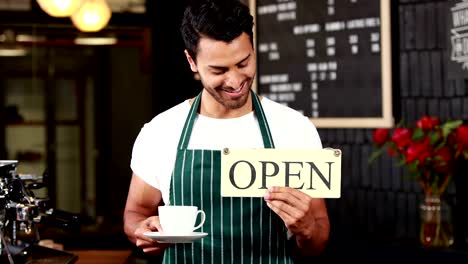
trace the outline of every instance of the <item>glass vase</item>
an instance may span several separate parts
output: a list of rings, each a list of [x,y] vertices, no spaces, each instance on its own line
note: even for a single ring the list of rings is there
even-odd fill
[[[421,223],[420,228],[420,241],[423,247],[449,247],[454,243],[453,227],[451,215],[451,207],[438,196],[426,196],[424,201],[420,206],[420,219]]]

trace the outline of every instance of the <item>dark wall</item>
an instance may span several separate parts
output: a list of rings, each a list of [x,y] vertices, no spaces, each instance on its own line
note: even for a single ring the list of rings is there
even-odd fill
[[[130,166],[132,148],[135,140],[142,126],[156,115],[192,96],[196,95],[201,89],[198,82],[193,79],[190,69],[183,52],[184,46],[178,30],[183,11],[184,5],[181,1],[147,1],[147,18],[151,29],[150,58],[144,57],[150,55],[141,48],[128,48],[96,49],[99,64],[94,66],[93,75],[96,97],[96,147],[99,151],[97,158],[96,192],[97,198],[97,216],[103,216],[105,221],[120,225],[122,224],[124,209],[132,172]]]
[[[201,89],[199,83],[193,79],[191,70],[184,54],[184,45],[179,30],[185,4],[186,1],[148,1],[149,16],[151,20],[152,30],[152,49],[152,61],[153,67],[152,71],[153,107],[154,114],[160,113],[190,97],[195,96]]]
[[[146,72],[147,68],[142,63],[147,62],[148,58],[141,57],[147,55],[142,50],[122,48],[100,51],[102,67],[98,69],[99,73],[96,73],[96,101],[98,121],[96,125],[97,142],[100,152],[98,157],[97,194],[97,215],[105,216],[106,221],[121,223],[131,175],[130,163],[133,144],[142,126],[157,114],[196,94],[201,89],[193,77],[183,52],[184,46],[178,30],[184,7],[183,1],[147,1],[148,19],[151,29],[151,70]]]
[[[404,178],[405,172],[392,160],[384,155],[375,163],[369,165],[367,160],[373,150],[372,143],[372,129],[319,129],[325,146],[337,147],[343,150],[343,162],[342,195],[340,199],[327,201],[332,224],[332,244],[356,245],[356,241],[402,241],[417,244],[419,232],[418,204],[422,197],[420,188],[417,184]],[[397,122],[402,119],[411,124],[426,114],[440,117],[444,121],[448,119],[461,119],[468,120],[468,89],[466,85],[466,70],[454,74],[450,68],[462,68],[450,60],[451,45],[450,38],[451,15],[450,9],[457,1],[400,0],[392,1],[393,75],[393,84],[394,114]],[[466,247],[466,229],[459,219],[463,217],[461,201],[466,199],[464,191],[459,192],[453,183],[448,190],[447,199],[453,210],[455,228],[456,236],[455,247]],[[466,190],[466,186],[459,185],[457,188]]]
[[[152,117],[152,104],[151,99],[152,91],[150,83],[150,74],[143,72],[141,61],[142,53],[140,49],[130,48],[112,48],[110,57],[112,82],[110,91],[112,112],[111,119],[111,163],[109,175],[110,179],[107,184],[107,189],[112,190],[110,194],[114,193],[125,194],[127,193],[132,172],[130,168],[131,155],[134,141],[144,123],[149,122]],[[121,205],[126,203],[126,195],[109,195],[108,205],[113,204]],[[113,175],[122,175],[127,181],[122,182],[112,181]],[[118,217],[122,216],[123,210],[116,212]],[[130,68],[129,65],[135,65]]]
[[[96,49],[96,55],[101,63],[93,72],[96,114],[96,147],[99,151],[97,158],[96,192],[97,200],[97,216],[104,216],[106,221],[121,224],[123,212],[131,176],[130,161],[134,141],[142,126],[152,118],[152,111],[150,74],[145,72],[141,65],[143,53],[140,48],[115,47],[110,49],[106,48]]]

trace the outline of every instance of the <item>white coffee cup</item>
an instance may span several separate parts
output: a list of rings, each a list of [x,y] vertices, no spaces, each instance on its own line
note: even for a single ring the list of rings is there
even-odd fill
[[[158,208],[160,224],[161,224],[163,233],[172,234],[189,234],[203,225],[205,221],[205,212],[199,209],[195,206],[173,206],[168,205],[164,206],[159,206]],[[200,213],[200,222],[196,227],[195,225],[197,217]]]

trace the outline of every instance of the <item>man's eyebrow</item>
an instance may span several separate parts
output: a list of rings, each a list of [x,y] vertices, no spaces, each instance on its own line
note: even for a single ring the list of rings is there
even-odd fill
[[[218,70],[226,70],[229,68],[224,66],[208,65],[209,68],[212,68]],[[237,63],[236,64],[236,65],[240,65],[241,64],[250,58],[251,54],[249,53],[246,57]]]
[[[241,64],[247,60],[248,60],[251,55],[250,52],[246,57],[236,64],[237,65]]]

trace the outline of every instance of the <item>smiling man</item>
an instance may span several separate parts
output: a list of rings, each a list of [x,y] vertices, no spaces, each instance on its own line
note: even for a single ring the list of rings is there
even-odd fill
[[[164,254],[164,263],[292,263],[293,254],[317,255],[322,252],[329,238],[329,220],[324,199],[312,198],[296,189],[278,186],[269,189],[263,198],[220,197],[220,158],[222,148],[249,148],[322,149],[320,138],[315,127],[307,117],[292,109],[265,98],[258,97],[251,89],[256,71],[255,50],[253,44],[253,19],[247,7],[236,0],[197,0],[185,10],[181,31],[186,45],[185,54],[192,71],[199,74],[203,88],[196,98],[189,99],[158,115],[143,127],[134,144],[131,165],[133,174],[124,215],[125,231],[131,241],[146,252],[153,254]],[[144,232],[153,231],[163,232],[157,214],[157,205],[194,205],[206,212],[206,221],[201,230],[209,235],[190,244],[171,244],[159,243],[145,236]]]

